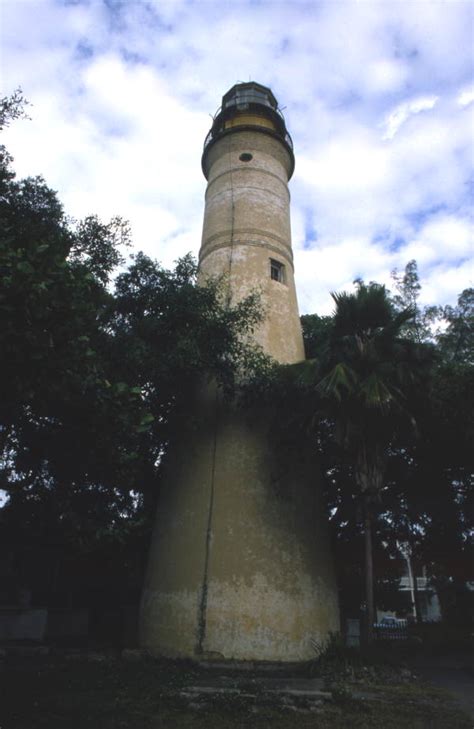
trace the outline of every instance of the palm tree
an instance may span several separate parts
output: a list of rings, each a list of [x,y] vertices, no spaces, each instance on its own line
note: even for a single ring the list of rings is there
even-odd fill
[[[326,352],[322,359],[318,381],[314,382],[325,411],[334,423],[336,438],[350,458],[356,483],[363,505],[367,642],[371,642],[373,637],[374,607],[372,536],[374,517],[384,482],[385,469],[390,444],[399,428],[415,425],[410,411],[409,392],[417,377],[421,362],[419,345],[400,336],[400,329],[414,316],[410,308],[396,314],[384,286],[372,283],[367,285],[358,280],[356,293],[332,294],[336,307],[333,327]]]

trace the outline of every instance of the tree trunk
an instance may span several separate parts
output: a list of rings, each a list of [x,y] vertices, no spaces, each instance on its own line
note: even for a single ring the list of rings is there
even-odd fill
[[[367,645],[371,645],[373,641],[374,609],[374,585],[373,564],[372,541],[372,516],[369,504],[365,504],[364,524],[365,560],[366,616],[366,639]]]

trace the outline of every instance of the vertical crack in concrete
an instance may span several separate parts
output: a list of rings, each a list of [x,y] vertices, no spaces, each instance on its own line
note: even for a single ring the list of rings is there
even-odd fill
[[[202,586],[198,612],[196,654],[201,655],[203,652],[203,646],[206,634],[207,616],[208,582],[210,551],[212,532],[212,522],[214,501],[215,479],[215,475],[218,423],[218,392],[216,388],[215,403],[215,415],[214,432],[212,454],[211,480],[209,506],[206,532],[205,551],[204,569]]]
[[[210,551],[212,532],[212,523],[214,499],[217,438],[218,412],[218,392],[216,388],[215,405],[215,417],[213,447],[212,459],[210,496],[206,534],[204,570],[200,601],[198,611],[196,654],[201,655],[203,652],[203,646],[206,635],[207,619],[208,587],[208,582]],[[230,253],[229,260],[228,283],[226,302],[226,307],[230,308],[232,293],[231,282],[234,242],[235,208],[233,180],[232,173],[231,142],[229,138],[228,143],[229,169],[230,173],[231,203]]]

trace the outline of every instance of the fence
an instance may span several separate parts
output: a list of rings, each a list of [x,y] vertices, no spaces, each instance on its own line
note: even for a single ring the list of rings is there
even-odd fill
[[[408,640],[408,624],[406,620],[399,620],[395,623],[378,623],[374,625],[374,635],[376,640],[384,640],[391,641]]]

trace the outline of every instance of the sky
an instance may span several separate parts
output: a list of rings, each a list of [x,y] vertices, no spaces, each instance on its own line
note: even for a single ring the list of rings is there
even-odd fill
[[[29,102],[29,120],[16,121],[4,134],[4,142],[15,159],[14,167],[19,177],[41,174],[60,197],[68,214],[78,219],[94,213],[106,220],[118,214],[130,221],[135,246],[168,267],[186,252],[198,253],[201,237],[205,184],[200,165],[203,141],[224,93],[237,82],[253,80],[271,87],[282,109],[295,147],[296,169],[290,184],[295,275],[301,313],[329,314],[333,308],[330,291],[351,290],[355,277],[389,284],[392,269],[402,270],[409,260],[417,259],[422,286],[421,304],[452,304],[463,289],[473,285],[474,2],[415,0],[303,1],[239,0],[0,0],[0,96],[8,95],[20,85]]]

